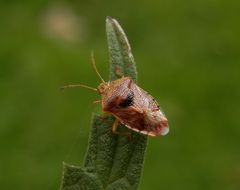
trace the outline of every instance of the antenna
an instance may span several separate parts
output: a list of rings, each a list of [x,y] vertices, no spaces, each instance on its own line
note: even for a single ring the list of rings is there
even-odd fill
[[[91,56],[92,64],[94,69],[101,81],[105,83],[104,79],[103,79],[97,69],[94,57],[94,54],[92,50]]]
[[[65,90],[63,89],[70,88],[81,87],[89,89],[95,91],[99,91],[97,89],[92,87],[80,84],[69,84],[71,85],[66,85],[60,88],[60,90]]]

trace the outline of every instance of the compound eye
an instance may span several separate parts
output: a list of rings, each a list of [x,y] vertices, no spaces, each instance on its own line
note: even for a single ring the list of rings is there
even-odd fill
[[[130,91],[127,96],[126,99],[123,100],[119,105],[119,107],[124,108],[126,108],[132,105],[133,105],[134,101],[133,102],[134,98],[134,93],[131,91]]]

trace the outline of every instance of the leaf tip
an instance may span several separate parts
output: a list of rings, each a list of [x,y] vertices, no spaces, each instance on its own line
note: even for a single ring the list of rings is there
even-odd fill
[[[110,16],[107,16],[106,18],[106,22],[113,22],[114,19]]]
[[[121,27],[118,22],[117,20],[110,16],[107,16],[106,19],[106,24],[109,25],[116,27],[121,28]]]

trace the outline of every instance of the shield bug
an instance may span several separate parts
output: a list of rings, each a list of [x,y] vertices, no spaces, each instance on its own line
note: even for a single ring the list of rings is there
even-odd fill
[[[119,122],[132,130],[146,135],[153,136],[166,135],[169,131],[168,121],[163,112],[161,111],[159,106],[155,99],[145,91],[135,84],[131,77],[123,77],[119,79],[112,81],[105,82],[99,73],[96,67],[95,60],[92,54],[92,62],[94,69],[101,80],[102,81],[98,87],[94,88],[84,85],[80,84],[72,85],[67,85],[62,88],[77,87],[82,87],[90,89],[96,91],[101,95],[102,99],[98,101],[94,101],[101,103],[103,112],[111,113],[116,119],[112,127],[112,131],[118,135],[117,128]]]

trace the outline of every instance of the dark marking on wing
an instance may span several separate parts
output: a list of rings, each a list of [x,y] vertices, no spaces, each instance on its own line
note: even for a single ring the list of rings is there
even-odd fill
[[[130,91],[127,96],[126,99],[123,100],[119,105],[119,107],[124,108],[126,108],[132,105],[133,105],[134,101],[133,102],[134,98],[134,93],[131,91]]]

